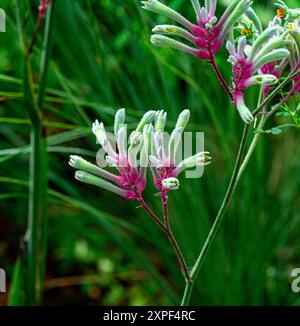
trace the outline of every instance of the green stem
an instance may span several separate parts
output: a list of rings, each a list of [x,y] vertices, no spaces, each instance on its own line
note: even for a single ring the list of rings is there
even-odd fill
[[[29,200],[28,227],[26,235],[27,247],[27,303],[30,305],[35,305],[41,302],[44,280],[46,256],[46,237],[47,221],[46,217],[47,205],[46,195],[47,189],[47,153],[46,136],[42,124],[42,116],[41,111],[43,107],[48,68],[50,45],[49,46],[54,0],[49,6],[47,14],[41,64],[41,79],[37,101],[34,95],[34,91],[30,61],[30,54],[27,49],[26,34],[24,39],[25,59],[24,88],[24,104],[28,111],[32,127],[31,138],[32,154],[30,160],[30,187]]]
[[[245,126],[234,170],[228,189],[214,223],[205,242],[193,268],[190,274],[191,278],[191,282],[186,282],[186,285],[182,301],[182,306],[188,305],[189,303],[193,286],[208,251],[212,243],[223,220],[225,214],[230,204],[240,179],[248,164],[253,154],[260,136],[259,132],[255,135],[244,158],[244,152],[246,148],[247,138],[249,131],[249,126]],[[268,104],[271,99],[285,86],[299,74],[299,72],[292,71],[290,75],[263,101],[259,104],[254,112],[255,115]],[[286,97],[279,102],[266,116],[263,115],[258,128],[262,129],[269,118],[288,100],[292,93],[289,93]]]
[[[191,296],[193,290],[194,282],[192,279],[191,281],[187,281],[185,287],[184,292],[181,303],[181,306],[187,306],[189,304]]]
[[[239,172],[238,179],[240,179],[248,164],[253,154],[261,135],[261,133],[256,133],[250,145],[247,153],[240,168]],[[263,115],[260,121],[258,128],[259,130],[263,129],[268,119],[275,114],[278,109],[286,102],[288,101],[292,94],[292,92],[289,92],[279,103],[275,105],[271,111],[265,116],[266,115]]]
[[[29,198],[28,227],[26,236],[27,244],[27,256],[28,260],[27,281],[27,301],[29,305],[35,304],[37,300],[37,274],[38,263],[37,265],[38,257],[38,225],[39,215],[41,211],[41,197],[40,180],[39,176],[41,175],[40,166],[40,144],[41,128],[37,124],[32,127],[31,136],[32,153],[30,163],[30,185]]]
[[[40,216],[39,227],[40,231],[39,240],[39,273],[37,297],[37,302],[41,302],[42,298],[45,278],[47,250],[47,231],[48,227],[47,212],[47,199],[48,177],[48,161],[47,142],[46,138],[47,134],[45,128],[41,133],[40,155],[41,167],[43,172],[41,176],[41,190],[42,210]],[[49,67],[49,60],[51,49],[51,34],[53,22],[55,0],[53,0],[48,6],[45,23],[44,39],[43,41],[40,71],[40,85],[38,91],[37,103],[40,110],[42,111],[44,106],[45,92]]]
[[[191,280],[189,271],[185,260],[177,241],[170,228],[169,225],[166,225],[160,221],[160,220],[147,204],[142,198],[138,201],[140,202],[142,207],[155,223],[159,225],[161,229],[166,235],[173,250],[176,256],[180,266],[182,274],[186,282]],[[165,215],[165,212],[167,212],[166,203],[162,205],[164,205],[164,221],[168,220],[168,216]]]
[[[30,157],[30,166],[29,177],[30,181],[28,213],[28,227],[25,238],[27,245],[27,298],[26,296],[27,303],[31,305],[36,303],[37,295],[37,271],[38,263],[37,265],[38,247],[38,227],[39,215],[42,210],[41,203],[42,203],[41,196],[41,167],[40,161],[41,127],[41,123],[40,112],[34,100],[32,74],[30,64],[30,60],[25,48],[25,59],[24,82],[24,106],[28,111],[32,127],[30,140],[32,149],[32,154]]]
[[[235,165],[232,177],[227,191],[221,206],[214,223],[205,242],[192,270],[190,275],[191,277],[191,282],[186,282],[185,293],[183,297],[181,305],[185,306],[189,304],[190,298],[194,283],[208,251],[212,243],[223,220],[225,213],[231,202],[237,183],[238,174],[243,158],[244,151],[246,146],[249,131],[249,127],[247,124],[244,129],[241,141],[240,146]]]
[[[287,78],[274,89],[261,103],[253,112],[253,116],[256,116],[261,110],[263,108],[280,92],[284,87],[296,77],[300,74],[300,70],[296,70],[298,69],[296,67],[287,77]]]
[[[178,260],[182,274],[183,275],[186,282],[191,282],[191,277],[188,268],[181,250],[171,230],[172,229],[165,229],[164,231],[167,236],[167,237]]]

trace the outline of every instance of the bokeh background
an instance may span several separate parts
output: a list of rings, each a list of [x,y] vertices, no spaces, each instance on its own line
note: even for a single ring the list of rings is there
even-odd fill
[[[139,0],[62,0],[56,2],[53,36],[53,49],[51,58],[45,110],[43,118],[47,134],[49,159],[48,220],[48,250],[44,299],[43,305],[165,305],[178,304],[184,284],[175,259],[164,236],[136,205],[96,188],[80,184],[74,180],[72,169],[67,165],[69,153],[77,153],[93,161],[98,147],[90,130],[91,122],[97,118],[112,127],[114,112],[121,107],[127,108],[127,121],[132,126],[149,109],[167,109],[170,129],[181,109],[189,108],[192,113],[189,131],[205,131],[206,149],[212,153],[213,164],[206,169],[203,179],[182,179],[180,189],[170,195],[170,213],[172,226],[190,265],[194,262],[211,226],[223,197],[232,171],[242,129],[242,122],[224,94],[208,64],[185,54],[152,46],[149,40],[151,28],[156,24],[167,22],[164,18],[141,10]],[[202,268],[192,298],[193,305],[296,305],[300,303],[300,295],[291,291],[291,270],[300,266],[300,211],[299,134],[298,129],[285,129],[282,134],[262,137],[256,152],[240,184],[232,205]],[[6,270],[9,291],[16,260],[20,253],[20,243],[26,231],[28,198],[29,144],[30,126],[27,111],[22,102],[22,56],[16,24],[14,0],[2,0],[0,6],[7,11],[7,32],[0,35],[0,266]],[[272,1],[255,1],[254,6],[266,26],[275,13]],[[190,18],[194,17],[191,5],[187,0],[164,1]],[[149,184],[145,195],[157,213],[161,212],[159,201],[154,195],[155,189]],[[231,66],[226,62],[227,55],[224,50],[217,56],[222,72],[230,79]],[[30,7],[27,18],[33,28],[37,15],[38,1],[24,1]],[[39,38],[32,60],[37,82],[41,41]],[[248,93],[248,103],[254,109],[257,95],[255,89]],[[218,12],[223,11],[227,1],[219,1]],[[1,293],[1,304],[7,304],[8,297]],[[280,123],[282,118],[278,117],[274,124]]]

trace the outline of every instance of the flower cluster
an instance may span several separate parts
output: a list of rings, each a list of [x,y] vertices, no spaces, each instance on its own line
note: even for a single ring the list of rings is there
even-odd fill
[[[158,25],[153,30],[154,34],[151,39],[153,44],[164,47],[169,47],[189,53],[203,59],[212,60],[213,56],[219,51],[223,44],[225,39],[235,23],[240,16],[247,11],[253,1],[249,0],[234,0],[227,8],[219,20],[216,16],[216,12],[217,0],[207,0],[202,8],[198,0],[191,0],[194,9],[196,14],[198,24],[193,23],[174,10],[156,0],[151,0],[147,1],[142,1],[143,8],[165,16],[173,20],[185,28],[173,25]],[[167,36],[177,36],[187,40],[199,48],[192,47]]]
[[[251,85],[262,85],[264,97],[268,95],[270,88],[274,86],[285,72],[299,68],[300,46],[300,9],[291,9],[281,0],[276,1],[277,15],[269,24],[268,28],[264,29],[259,17],[251,7],[253,1],[241,0],[232,0],[219,20],[216,16],[217,0],[207,0],[202,8],[198,0],[190,0],[197,16],[197,25],[191,22],[174,10],[156,0],[142,1],[143,8],[168,17],[183,26],[184,28],[173,25],[159,25],[153,28],[154,34],[151,38],[152,43],[160,46],[174,48],[191,54],[211,62],[223,87],[230,96],[242,119],[247,124],[252,122],[254,118],[249,108],[245,103],[245,92]],[[230,89],[215,62],[214,56],[220,49],[226,38],[230,39],[226,45],[229,55],[228,61],[232,64],[232,88]],[[168,36],[177,36],[185,39],[198,47],[190,46]],[[299,76],[294,79],[293,93],[300,92]]]
[[[276,84],[278,80],[275,72],[276,66],[276,62],[281,61],[288,57],[290,53],[286,47],[293,42],[286,40],[280,29],[275,26],[271,26],[262,32],[255,40],[251,47],[247,47],[247,40],[246,36],[239,38],[237,46],[235,46],[234,42],[228,41],[226,46],[230,55],[228,60],[233,66],[233,98],[235,106],[236,106],[241,117],[245,123],[250,123],[253,119],[251,112],[245,104],[243,92],[251,86],[259,84],[259,85],[270,86]],[[273,73],[268,73],[271,69]]]
[[[103,165],[97,160],[98,165],[95,165],[78,156],[71,155],[69,163],[72,167],[76,169],[75,178],[82,182],[103,188],[121,196],[129,200],[143,201],[142,194],[146,186],[147,180],[147,167],[151,168],[155,186],[161,192],[165,193],[169,191],[178,189],[179,185],[178,175],[186,169],[209,164],[211,159],[208,152],[202,152],[176,163],[176,158],[183,132],[189,120],[190,112],[185,109],[179,116],[175,128],[170,137],[168,142],[165,141],[164,132],[167,114],[163,111],[150,111],[145,114],[134,131],[130,134],[127,146],[127,129],[125,123],[125,109],[119,109],[115,116],[114,131],[115,145],[106,131],[103,124],[96,121],[93,125],[92,130],[97,140],[104,151],[104,158],[108,166],[116,168],[118,174],[112,173],[101,167]]]

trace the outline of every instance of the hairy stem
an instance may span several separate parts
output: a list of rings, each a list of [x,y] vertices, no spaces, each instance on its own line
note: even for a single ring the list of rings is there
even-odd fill
[[[170,226],[168,212],[168,198],[166,192],[162,192],[161,197],[162,205],[163,209],[164,223],[165,227],[168,229],[170,229]]]
[[[145,199],[140,199],[139,201],[142,207],[155,223],[159,225],[162,230],[166,235],[179,263],[181,270],[185,280],[190,280],[190,276],[188,268],[181,250],[177,242],[177,241],[172,232],[168,221],[168,226],[161,222],[161,221],[151,209],[144,200]],[[164,221],[168,220],[168,215],[167,217],[164,212],[164,214]],[[165,206],[164,211],[167,211],[167,208]]]

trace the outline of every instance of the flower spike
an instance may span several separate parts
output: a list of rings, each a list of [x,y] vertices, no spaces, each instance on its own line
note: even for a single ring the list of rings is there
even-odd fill
[[[217,0],[205,0],[205,6],[201,7],[199,0],[190,0],[196,14],[198,24],[193,24],[174,10],[163,4],[159,1],[153,0],[148,1],[142,1],[143,8],[168,17],[181,24],[184,28],[171,25],[159,25],[153,28],[154,35],[151,38],[151,42],[155,45],[163,47],[167,47],[182,51],[208,61],[212,61],[215,54],[219,51],[223,44],[226,37],[240,17],[248,10],[252,2],[251,0],[233,0],[227,8],[220,20],[215,16],[216,12]],[[166,36],[179,36],[194,44],[197,48],[187,45]]]
[[[153,177],[155,187],[164,195],[169,191],[179,189],[179,180],[176,178],[186,169],[198,166],[205,166],[211,163],[211,158],[208,152],[201,152],[193,156],[184,159],[177,164],[176,158],[182,138],[183,132],[188,123],[190,116],[190,110],[183,110],[178,117],[175,127],[169,139],[165,137],[164,128],[165,130],[167,114],[163,110],[159,111],[148,111],[142,118],[137,127],[129,136],[130,142],[127,147],[127,129],[125,123],[125,110],[121,109],[116,112],[114,125],[114,129],[116,140],[116,150],[114,151],[105,131],[104,125],[96,120],[92,127],[92,131],[96,137],[97,141],[102,147],[106,153],[104,158],[110,167],[114,167],[119,174],[116,175],[98,166],[91,163],[76,155],[71,155],[69,165],[77,170],[74,177],[81,182],[99,187],[118,195],[128,200],[135,200],[141,203],[143,202],[142,194],[146,186],[147,177],[147,168],[150,167]]]
[[[254,120],[251,112],[245,103],[244,94],[243,92],[252,85],[263,85],[264,94],[266,95],[269,87],[276,84],[281,73],[277,68],[277,62],[282,62],[291,55],[287,47],[292,44],[290,40],[286,40],[284,36],[283,31],[279,26],[273,24],[260,34],[254,42],[250,51],[246,51],[247,45],[247,40],[246,36],[241,37],[238,41],[237,47],[233,42],[228,41],[226,46],[229,53],[229,57],[228,61],[233,65],[233,101],[242,119],[246,123],[250,123]]]

